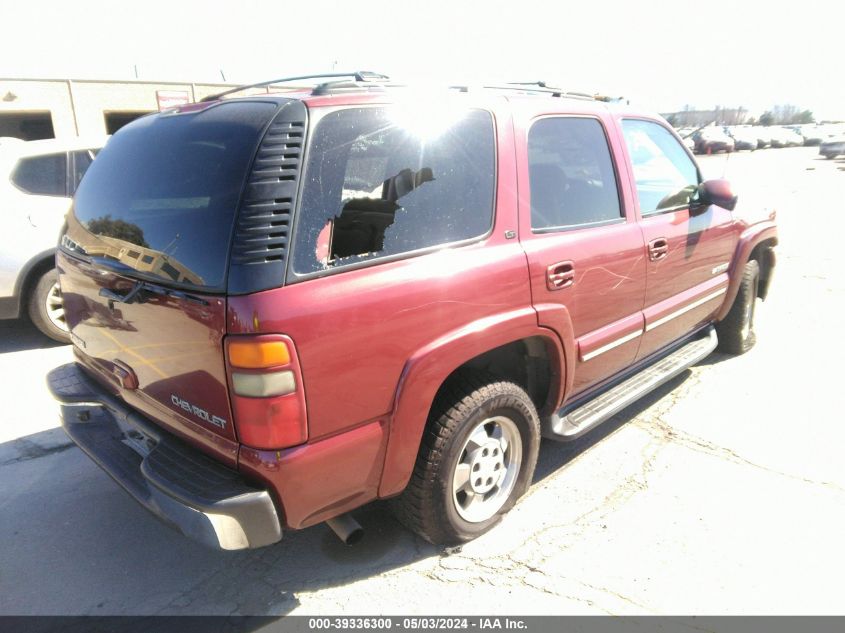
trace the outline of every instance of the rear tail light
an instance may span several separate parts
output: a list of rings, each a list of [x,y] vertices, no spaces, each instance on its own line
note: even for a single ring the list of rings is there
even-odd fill
[[[232,366],[241,368],[262,369],[270,367],[287,365],[290,361],[290,351],[285,341],[279,340],[231,340],[228,347],[229,361]]]
[[[289,370],[264,374],[248,374],[236,372],[232,373],[233,390],[238,395],[248,397],[264,397],[281,396],[293,393],[296,389],[296,384],[293,372]]]
[[[307,440],[307,420],[303,384],[298,360],[292,340],[284,335],[261,335],[257,336],[233,336],[226,339],[226,358],[231,390],[234,422],[240,442],[253,448],[273,450],[301,444]]]

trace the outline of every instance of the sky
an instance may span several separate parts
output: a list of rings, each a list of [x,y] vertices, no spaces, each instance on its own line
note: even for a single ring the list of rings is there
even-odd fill
[[[289,1],[231,0],[227,2],[183,0],[95,1],[0,0],[4,28],[0,43],[0,77],[134,79],[155,80],[252,82],[300,74],[364,69],[385,73],[403,82],[465,83],[542,80],[573,90],[622,96],[643,107],[667,113],[689,105],[701,108],[742,106],[757,115],[776,104],[791,104],[813,111],[817,119],[845,119],[845,83],[842,68],[845,57],[845,9],[836,1],[803,0],[799,3],[709,0],[664,2],[597,0],[574,2],[425,0]]]

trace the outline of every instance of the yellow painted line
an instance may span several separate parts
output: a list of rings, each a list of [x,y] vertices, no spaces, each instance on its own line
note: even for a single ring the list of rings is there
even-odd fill
[[[190,346],[207,344],[207,340],[184,342],[182,341],[166,343],[161,343],[127,346],[123,346],[112,337],[108,336],[114,341],[122,347],[104,350],[99,353],[104,354],[108,354],[120,351],[135,350],[147,349],[157,347],[164,347],[182,345]]]
[[[131,349],[121,344],[117,339],[104,329],[102,333],[114,342],[121,349],[117,351],[123,351],[142,361],[144,364],[148,364],[153,370],[163,378],[169,377],[157,367],[154,362],[145,358]]]

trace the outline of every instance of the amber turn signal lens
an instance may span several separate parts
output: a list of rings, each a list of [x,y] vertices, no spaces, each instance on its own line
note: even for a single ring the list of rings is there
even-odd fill
[[[230,365],[234,367],[253,369],[260,369],[283,365],[287,365],[290,361],[290,353],[286,344],[281,341],[254,342],[231,342],[228,347]]]

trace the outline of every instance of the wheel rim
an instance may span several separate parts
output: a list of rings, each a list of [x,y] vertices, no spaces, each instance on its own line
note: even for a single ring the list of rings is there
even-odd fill
[[[460,517],[471,523],[483,522],[492,517],[502,508],[514,488],[521,465],[522,442],[520,433],[514,421],[504,416],[495,416],[484,420],[473,429],[461,449],[459,460],[454,470],[452,482],[452,495],[455,508]]]
[[[743,316],[743,323],[741,331],[742,340],[746,340],[749,336],[753,329],[753,322],[757,296],[757,280],[755,279],[752,285],[752,291],[750,299],[745,307],[745,310]]]
[[[61,290],[58,282],[56,282],[47,294],[45,301],[45,306],[47,317],[54,326],[64,332],[68,331],[63,304]]]

